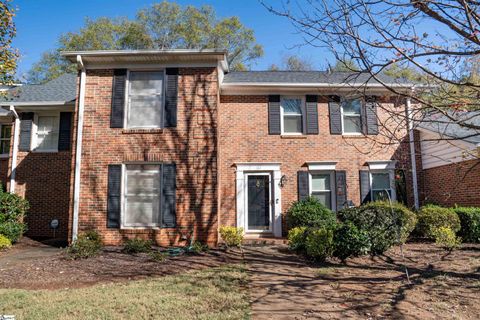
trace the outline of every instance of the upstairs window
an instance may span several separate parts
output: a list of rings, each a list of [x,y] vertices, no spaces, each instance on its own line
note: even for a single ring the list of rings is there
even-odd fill
[[[129,71],[128,100],[128,106],[126,112],[126,128],[160,128],[162,123],[163,115],[164,87],[164,71]]]
[[[362,134],[361,120],[361,116],[362,100],[358,98],[356,99],[343,100],[341,105],[342,109],[342,126],[343,134]]]
[[[371,172],[371,187],[372,201],[389,200],[389,198],[392,198],[391,175],[389,172]]]
[[[282,134],[301,134],[304,132],[303,127],[304,119],[303,114],[304,106],[304,102],[302,97],[281,97],[280,104],[281,104],[282,120]]]
[[[3,125],[0,125],[0,155],[9,155],[10,148],[10,144],[12,129],[12,125],[5,124],[1,124]]]
[[[36,128],[33,136],[34,139],[33,144],[33,149],[36,151],[58,151],[59,125],[60,119],[59,114],[45,115],[39,114],[41,115],[36,114],[34,123]]]

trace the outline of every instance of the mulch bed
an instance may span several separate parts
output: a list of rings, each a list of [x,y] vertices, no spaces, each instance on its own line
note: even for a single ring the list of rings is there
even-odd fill
[[[19,244],[14,246],[11,250],[0,254],[0,288],[45,289],[75,288],[93,285],[98,283],[119,282],[174,274],[191,270],[214,267],[229,263],[236,263],[240,261],[240,255],[234,251],[227,253],[221,250],[212,250],[208,252],[195,255],[189,254],[173,257],[169,257],[163,262],[154,261],[146,254],[138,254],[132,255],[122,253],[120,247],[105,247],[99,255],[88,259],[72,260],[67,259],[63,251],[59,249],[40,257],[35,256],[30,259],[24,256],[32,252],[31,248],[45,248],[45,246],[26,237]]]

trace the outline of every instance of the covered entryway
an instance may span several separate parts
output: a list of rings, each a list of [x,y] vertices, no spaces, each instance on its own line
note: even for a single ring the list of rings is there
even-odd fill
[[[237,207],[237,227],[242,227],[247,234],[261,234],[266,235],[270,234],[276,237],[282,237],[281,222],[281,192],[280,183],[281,175],[279,163],[237,163],[236,181],[237,199],[236,203]]]

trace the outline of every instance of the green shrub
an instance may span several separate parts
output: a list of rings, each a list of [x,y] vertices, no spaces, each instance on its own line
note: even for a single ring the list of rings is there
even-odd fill
[[[238,247],[242,245],[244,235],[243,228],[240,227],[240,228],[228,226],[222,226],[219,230],[220,235],[227,247]]]
[[[458,233],[462,238],[464,242],[480,243],[480,207],[457,207],[453,209],[457,214],[460,220],[461,227]]]
[[[102,247],[101,239],[97,232],[93,231],[89,231],[79,235],[75,241],[67,248],[66,252],[68,257],[72,259],[80,259],[89,258],[94,256],[98,254]]]
[[[209,247],[205,244],[199,241],[194,241],[192,245],[190,246],[189,251],[192,253],[198,254],[200,253],[205,252],[209,250]]]
[[[383,253],[394,245],[404,243],[415,226],[416,222],[415,214],[401,204],[397,203],[391,204],[385,201],[378,201],[376,202],[371,202],[356,208],[347,208],[342,210],[338,213],[338,217],[341,222],[351,222],[361,231],[367,233],[371,246],[370,253],[374,255]]]
[[[451,251],[457,248],[461,245],[461,238],[456,236],[455,232],[451,229],[448,227],[439,227],[433,231],[435,239],[435,243],[440,246],[444,249],[450,252]]]
[[[333,256],[337,257],[343,261],[350,257],[355,257],[368,254],[371,249],[371,245],[369,237],[367,231],[359,230],[352,222],[348,221],[337,228],[334,233],[334,249]]]
[[[7,222],[0,223],[0,234],[2,234],[5,236],[13,243],[17,242],[22,236],[25,233],[26,229],[26,225],[23,223],[16,221],[5,221]]]
[[[305,247],[307,256],[315,260],[319,261],[323,261],[332,255],[333,247],[333,230],[325,227],[319,228],[312,228],[308,229],[305,241]]]
[[[296,227],[294,228],[289,230],[288,235],[288,244],[290,249],[295,251],[302,252],[305,250],[305,243],[306,233],[307,227]]]
[[[162,262],[166,261],[167,257],[168,257],[168,253],[164,252],[161,252],[152,250],[152,251],[148,253],[149,257],[153,260],[157,262]]]
[[[421,236],[432,239],[435,239],[435,231],[439,228],[444,227],[449,228],[455,233],[459,231],[461,227],[460,220],[458,216],[452,208],[446,208],[434,205],[428,205],[421,208],[417,215],[418,221],[416,231],[419,236]]]
[[[152,249],[152,242],[149,240],[145,240],[137,238],[133,238],[135,239],[130,239],[126,240],[124,247],[122,251],[129,254],[142,253],[147,253],[151,251]]]
[[[291,229],[297,227],[319,227],[334,228],[336,221],[335,213],[330,210],[323,205],[314,197],[310,197],[300,201],[294,202],[288,210],[286,215],[288,228]]]
[[[9,238],[1,234],[0,235],[0,251],[6,249],[10,248],[11,247],[12,243]]]

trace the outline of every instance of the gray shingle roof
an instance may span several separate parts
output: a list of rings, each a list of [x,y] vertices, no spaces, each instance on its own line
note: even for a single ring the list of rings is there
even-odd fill
[[[464,125],[460,125],[454,122],[445,116],[436,114],[427,116],[417,125],[420,127],[447,137],[461,140],[475,144],[480,144],[480,129],[475,129],[480,127],[480,112],[456,112],[452,117],[457,120],[466,124],[477,128],[469,128]]]
[[[7,97],[0,97],[0,104],[5,105],[19,103],[25,104],[30,102],[34,105],[39,102],[63,102],[67,103],[76,100],[76,86],[77,76],[74,74],[64,74],[44,84],[36,85],[25,85],[8,90]]]
[[[251,83],[263,83],[267,84],[272,83],[278,83],[313,84],[319,83],[326,84],[351,84],[378,83],[376,80],[372,79],[370,74],[365,73],[343,72],[311,71],[237,71],[235,72],[230,72],[225,75],[223,82],[227,84],[232,83],[248,84]],[[379,75],[378,77],[382,82],[392,84],[401,84],[405,85],[409,83],[409,81],[402,79],[397,79],[384,75]]]

